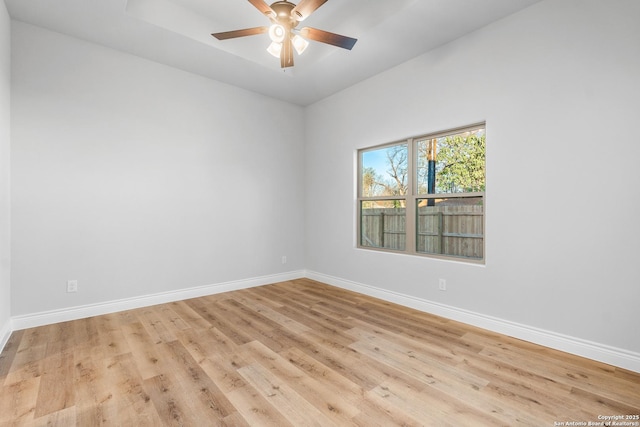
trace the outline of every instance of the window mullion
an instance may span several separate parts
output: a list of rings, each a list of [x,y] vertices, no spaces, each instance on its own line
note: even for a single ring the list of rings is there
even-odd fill
[[[416,196],[415,198],[417,181],[416,172],[416,164],[414,140],[412,137],[407,140],[408,151],[407,155],[408,159],[407,163],[408,167],[407,191],[405,205],[405,234],[406,244],[405,249],[407,253],[416,253]]]

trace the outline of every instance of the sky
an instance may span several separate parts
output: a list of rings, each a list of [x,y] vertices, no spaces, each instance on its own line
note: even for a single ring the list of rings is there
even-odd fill
[[[392,147],[385,147],[379,149],[367,151],[362,152],[362,166],[364,170],[364,168],[373,167],[377,174],[388,177],[389,161],[385,152]]]

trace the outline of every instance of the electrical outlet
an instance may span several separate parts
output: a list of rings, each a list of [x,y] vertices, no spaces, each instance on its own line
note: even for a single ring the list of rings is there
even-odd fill
[[[282,256],[281,260],[282,264],[286,264],[287,262],[287,256],[285,255],[286,256]]]
[[[78,288],[78,281],[76,280],[68,280],[67,283],[67,292],[70,293],[77,292]]]
[[[444,291],[448,290],[447,289],[446,284],[446,280],[444,279],[439,279],[439,290]]]

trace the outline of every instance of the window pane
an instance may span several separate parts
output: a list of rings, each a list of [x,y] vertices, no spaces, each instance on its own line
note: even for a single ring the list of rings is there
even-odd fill
[[[418,199],[417,214],[417,224],[416,251],[422,253],[438,254],[477,259],[483,259],[484,221],[484,208],[483,197],[435,198],[425,199]]]
[[[408,145],[405,143],[368,151],[361,152],[361,197],[392,196],[407,195],[408,171]]]
[[[378,248],[385,248],[395,250],[405,250],[406,242],[405,226],[406,224],[406,209],[404,200],[381,200],[377,201],[361,201],[361,207],[360,230],[361,228],[360,243],[361,246]]]
[[[417,178],[417,194],[431,194],[471,192],[485,192],[485,131],[482,127],[471,131],[454,134],[438,138],[421,139],[416,141],[417,168],[416,172]]]

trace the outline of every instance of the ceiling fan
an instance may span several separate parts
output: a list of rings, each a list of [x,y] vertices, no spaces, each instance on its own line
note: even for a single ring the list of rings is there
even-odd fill
[[[267,50],[275,57],[279,57],[282,68],[294,66],[293,52],[294,48],[300,55],[309,44],[305,38],[350,50],[355,44],[357,39],[344,36],[310,27],[306,27],[296,30],[298,24],[305,19],[328,0],[300,0],[297,5],[287,1],[277,1],[269,5],[263,0],[248,0],[251,4],[270,19],[272,25],[215,33],[211,35],[219,40],[223,40],[260,34],[268,33],[272,41]]]

